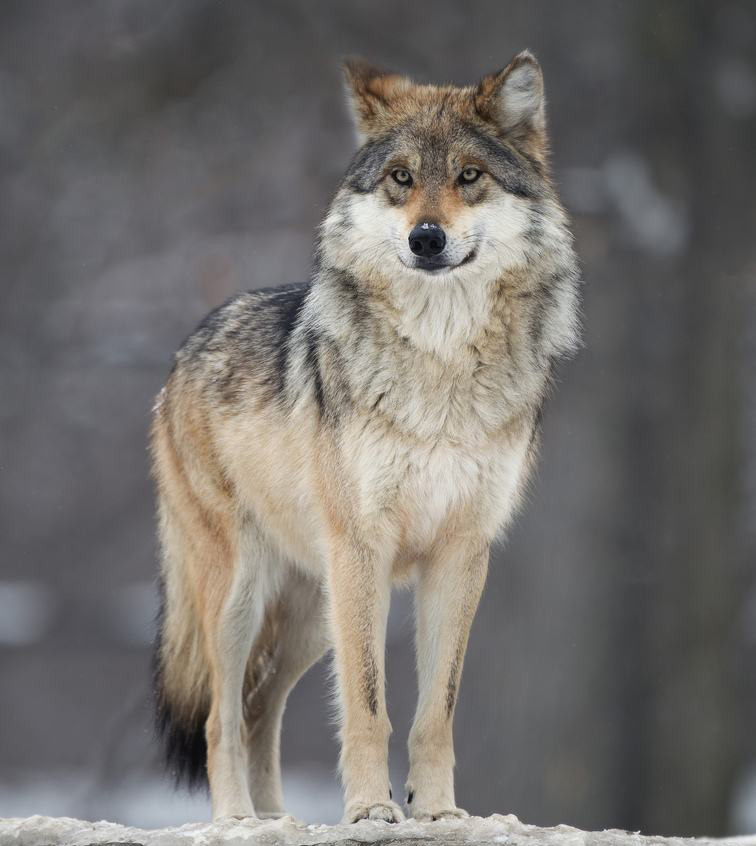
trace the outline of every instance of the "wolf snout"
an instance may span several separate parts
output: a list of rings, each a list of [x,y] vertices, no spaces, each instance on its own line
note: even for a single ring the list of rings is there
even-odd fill
[[[444,231],[438,224],[429,222],[423,222],[416,225],[411,231],[409,235],[409,244],[411,252],[420,258],[429,258],[437,256],[444,250],[446,243],[446,236]]]

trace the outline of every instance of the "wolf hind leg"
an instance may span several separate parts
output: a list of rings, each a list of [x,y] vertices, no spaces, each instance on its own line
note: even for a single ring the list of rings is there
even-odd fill
[[[213,819],[228,817],[254,817],[256,813],[250,797],[247,769],[246,729],[243,718],[243,691],[247,666],[253,643],[262,630],[266,609],[277,592],[277,582],[280,576],[271,557],[265,553],[263,545],[253,539],[248,526],[240,534],[233,557],[233,567],[225,581],[209,599],[209,610],[205,621],[207,654],[210,672],[211,706],[206,726],[208,775],[211,796]]]
[[[261,818],[284,816],[280,761],[280,743],[281,725],[288,695],[302,675],[324,654],[329,645],[322,590],[318,582],[291,567],[286,576],[277,598],[268,608],[262,633],[255,645],[248,665],[245,704],[245,714],[249,755],[249,787],[255,809]]]

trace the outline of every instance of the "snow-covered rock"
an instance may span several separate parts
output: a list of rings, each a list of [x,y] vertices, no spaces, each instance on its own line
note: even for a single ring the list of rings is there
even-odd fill
[[[486,818],[477,817],[427,823],[410,820],[394,826],[384,822],[362,821],[353,825],[305,825],[288,816],[277,820],[256,821],[252,820],[189,824],[178,827],[150,830],[127,827],[106,821],[89,822],[68,818],[34,817],[0,820],[0,846],[80,846],[121,844],[135,846],[255,846],[318,846],[326,844],[389,846],[427,846],[431,844],[504,844],[508,846],[704,846],[711,843],[720,846],[756,846],[756,835],[722,840],[649,837],[617,830],[590,833],[566,826],[542,828],[522,823],[514,816],[494,815]]]

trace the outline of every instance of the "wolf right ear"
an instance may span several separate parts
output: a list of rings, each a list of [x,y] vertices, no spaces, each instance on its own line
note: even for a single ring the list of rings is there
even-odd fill
[[[410,80],[398,74],[387,72],[376,68],[361,58],[351,57],[345,59],[342,64],[345,77],[346,88],[352,111],[360,143],[364,142],[373,135],[377,134],[385,123],[391,109],[391,102],[396,96],[410,88],[412,84]]]
[[[520,53],[501,71],[484,77],[477,86],[474,96],[476,109],[481,116],[494,123],[506,133],[525,135],[535,133],[542,136],[545,132],[545,104],[543,78],[540,66],[533,54],[526,50]]]

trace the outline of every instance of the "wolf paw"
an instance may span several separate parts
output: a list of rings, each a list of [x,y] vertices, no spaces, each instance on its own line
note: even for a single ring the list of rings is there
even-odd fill
[[[449,808],[439,809],[418,808],[413,810],[412,815],[415,820],[422,821],[434,821],[452,819],[460,819],[469,817],[468,812],[460,808],[454,807]]]
[[[351,803],[346,809],[343,822],[348,823],[355,823],[362,819],[381,820],[390,823],[396,823],[404,821],[404,816],[400,808],[396,803],[390,801],[388,802],[378,802],[370,804],[359,802]]]

